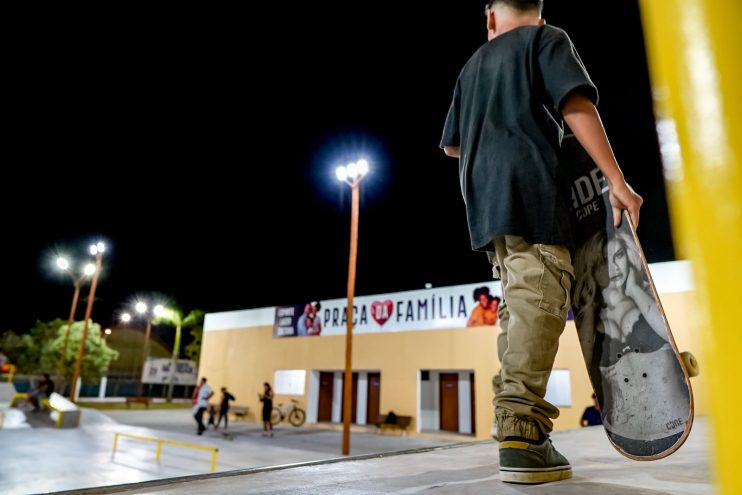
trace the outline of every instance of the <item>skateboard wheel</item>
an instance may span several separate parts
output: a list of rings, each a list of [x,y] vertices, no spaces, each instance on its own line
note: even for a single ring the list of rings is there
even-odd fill
[[[692,353],[685,351],[680,354],[681,359],[689,377],[694,377],[698,375],[700,370],[699,369],[698,361]]]

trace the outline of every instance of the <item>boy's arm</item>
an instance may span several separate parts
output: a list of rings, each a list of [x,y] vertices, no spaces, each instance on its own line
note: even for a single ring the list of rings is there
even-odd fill
[[[444,149],[445,154],[450,157],[458,158],[460,155],[460,147],[456,146],[445,146]]]
[[[612,205],[615,227],[621,226],[621,210],[627,210],[635,227],[639,225],[639,212],[643,200],[626,182],[613,153],[598,113],[593,103],[587,97],[575,92],[567,97],[562,107],[562,114],[565,120],[574,133],[578,140],[598,166],[608,182],[611,206]]]

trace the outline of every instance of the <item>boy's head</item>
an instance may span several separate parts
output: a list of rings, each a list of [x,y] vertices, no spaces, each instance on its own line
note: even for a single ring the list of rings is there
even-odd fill
[[[486,10],[488,11],[494,8],[496,5],[501,4],[505,5],[519,12],[524,12],[537,11],[540,16],[543,8],[543,0],[490,0],[486,5]]]
[[[546,22],[541,18],[541,13],[543,5],[543,0],[489,0],[485,6],[485,15],[487,18],[487,23],[488,39],[490,40],[510,30],[521,26],[530,25],[541,25]]]

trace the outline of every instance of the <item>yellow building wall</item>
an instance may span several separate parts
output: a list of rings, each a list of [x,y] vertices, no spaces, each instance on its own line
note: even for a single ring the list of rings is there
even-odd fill
[[[475,374],[475,430],[477,438],[489,438],[493,419],[491,378],[498,370],[496,339],[499,328],[481,327],[353,335],[353,370],[381,372],[381,414],[394,410],[397,414],[413,416],[412,430],[417,429],[418,397],[418,378],[420,370],[473,370]],[[307,369],[304,397],[276,395],[274,403],[286,402],[292,398],[297,398],[304,409],[307,405],[310,371],[339,371],[344,369],[344,336],[273,338],[271,326],[204,332],[199,374],[207,377],[214,390],[225,385],[237,398],[236,403],[248,406],[250,419],[260,421],[261,405],[257,396],[266,381],[273,384],[275,369]],[[576,428],[585,407],[591,404],[592,391],[577,338],[574,322],[568,322],[560,344],[554,368],[570,370],[572,407],[561,407],[561,415],[555,422],[555,430]],[[661,298],[679,349],[692,351],[699,348],[693,293],[666,293]],[[702,374],[693,381],[696,414],[706,414],[707,402]]]

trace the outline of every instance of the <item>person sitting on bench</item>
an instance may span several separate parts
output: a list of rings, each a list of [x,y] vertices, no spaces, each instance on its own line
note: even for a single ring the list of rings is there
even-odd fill
[[[43,378],[37,385],[35,389],[28,393],[28,401],[32,404],[34,413],[41,410],[40,405],[40,400],[47,398],[51,395],[54,390],[54,382],[50,379],[50,375],[47,373],[43,373]]]

